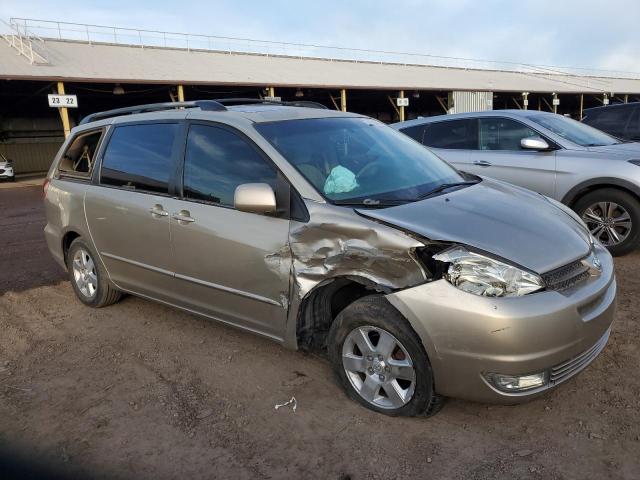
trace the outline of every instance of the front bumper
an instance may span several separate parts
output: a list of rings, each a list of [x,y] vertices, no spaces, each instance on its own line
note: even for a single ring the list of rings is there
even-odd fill
[[[602,265],[602,273],[562,292],[546,291],[515,298],[497,298],[481,297],[461,291],[443,279],[386,295],[387,299],[408,319],[422,340],[432,365],[437,392],[443,395],[485,402],[511,404],[518,403],[532,398],[572,377],[588,365],[606,345],[616,306],[616,283],[612,257],[603,247],[597,246],[596,251]],[[503,392],[494,387],[484,376],[489,373],[512,375],[526,375],[545,371],[550,381],[544,386],[521,392]]]

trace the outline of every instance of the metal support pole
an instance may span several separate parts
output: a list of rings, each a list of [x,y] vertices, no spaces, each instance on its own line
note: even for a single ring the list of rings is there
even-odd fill
[[[555,114],[557,114],[557,102],[558,98],[557,93],[554,92],[553,95],[553,102],[552,100],[553,112]]]
[[[341,111],[346,112],[347,110],[347,102],[346,89],[341,89],[340,103],[341,107]]]
[[[399,120],[400,122],[404,122],[405,120],[405,108],[404,106],[400,106],[399,109]],[[404,98],[404,90],[400,90],[399,94],[399,98]]]
[[[268,95],[270,97],[275,97],[275,88],[273,87],[267,87]]]
[[[528,98],[529,92],[524,92],[522,93],[523,101],[523,108],[524,110],[528,110],[528,102],[529,104]]]
[[[629,95],[627,94],[625,94],[624,97],[624,102],[625,104],[628,103],[628,99]]]
[[[584,102],[584,94],[580,94],[580,98],[579,115],[579,119],[581,122],[583,118]]]
[[[65,107],[61,107],[59,110],[63,126],[63,130],[66,139],[70,133],[70,125],[68,113],[68,109]],[[63,95],[65,94],[64,83],[62,82],[57,82],[57,86],[58,94]]]
[[[180,102],[184,102],[184,91],[182,83],[177,86],[178,101]]]

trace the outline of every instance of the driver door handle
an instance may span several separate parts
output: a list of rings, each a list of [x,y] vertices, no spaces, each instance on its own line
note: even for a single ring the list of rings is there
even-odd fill
[[[473,162],[474,164],[475,165],[483,167],[488,167],[492,165],[492,163],[487,161],[481,160],[477,160]]]
[[[189,211],[185,210],[181,210],[181,211],[174,214],[173,214],[172,218],[176,220],[181,224],[186,224],[195,222],[195,219],[191,217]]]

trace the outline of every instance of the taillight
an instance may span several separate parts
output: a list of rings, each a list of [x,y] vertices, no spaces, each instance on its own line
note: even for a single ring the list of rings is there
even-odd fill
[[[43,183],[43,197],[46,196],[50,181],[49,178],[46,178]]]

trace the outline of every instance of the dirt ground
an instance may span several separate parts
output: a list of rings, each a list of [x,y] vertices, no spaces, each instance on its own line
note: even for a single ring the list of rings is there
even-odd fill
[[[390,418],[366,410],[347,399],[333,379],[326,359],[287,350],[270,341],[132,296],[106,309],[92,310],[77,302],[61,271],[48,256],[42,236],[43,216],[38,187],[0,189],[0,449],[6,459],[23,459],[25,468],[39,461],[67,475],[82,478],[266,478],[377,479],[407,478],[522,479],[640,479],[640,271],[640,252],[616,260],[620,289],[618,315],[608,347],[585,372],[535,401],[516,407],[499,407],[452,400],[434,418]],[[298,401],[297,411],[273,406],[294,396]]]

